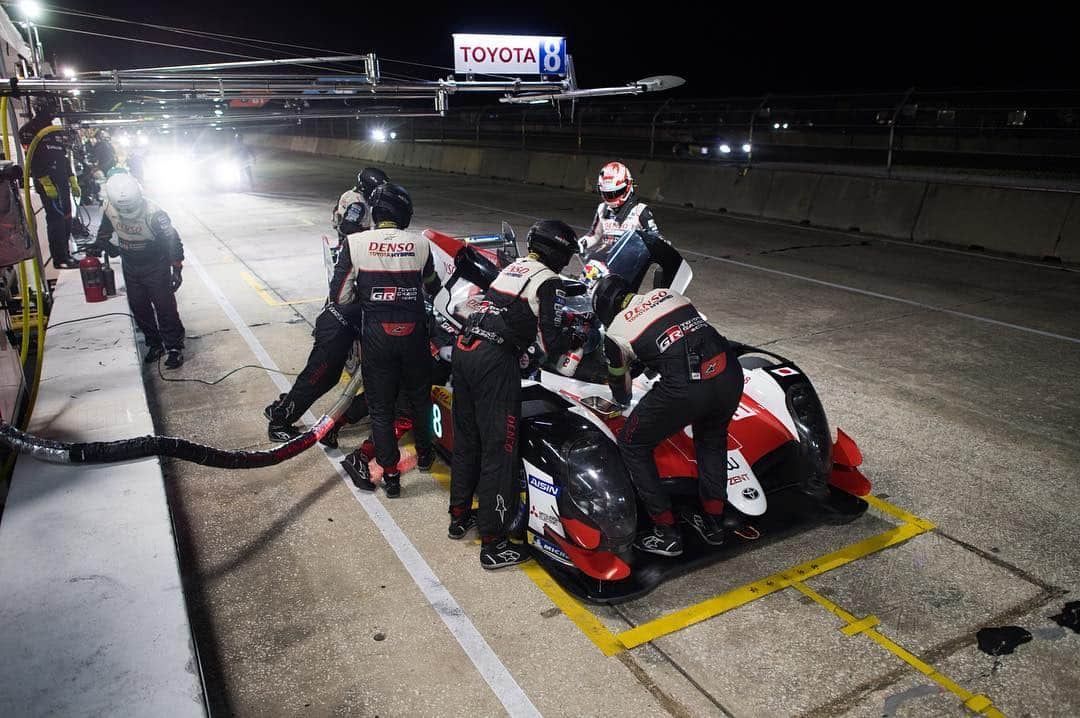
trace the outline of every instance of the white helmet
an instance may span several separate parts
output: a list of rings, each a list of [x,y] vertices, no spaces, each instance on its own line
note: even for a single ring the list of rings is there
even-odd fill
[[[633,192],[634,187],[633,178],[629,170],[623,163],[615,161],[607,164],[603,167],[599,176],[597,185],[598,191],[601,195],[604,202],[612,209],[617,209],[623,205]]]
[[[105,190],[109,203],[122,217],[135,217],[142,208],[144,200],[141,187],[136,179],[128,174],[116,174],[108,180]]]

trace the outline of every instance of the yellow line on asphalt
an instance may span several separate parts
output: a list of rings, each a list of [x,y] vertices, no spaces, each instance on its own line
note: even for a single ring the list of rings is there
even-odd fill
[[[906,523],[914,524],[927,531],[935,529],[935,525],[931,522],[908,512],[884,500],[871,495],[861,497],[872,506],[882,512],[890,515]]]
[[[726,612],[788,587],[799,581],[824,573],[886,548],[897,545],[926,532],[926,529],[912,523],[906,523],[882,533],[875,535],[839,550],[750,583],[723,594],[624,631],[618,634],[619,641],[628,648],[632,648]]]
[[[804,584],[800,581],[793,581],[791,586],[848,624],[841,630],[848,635],[865,635],[878,644],[947,690],[958,696],[966,707],[973,712],[996,718],[1004,718],[1004,714],[994,706],[991,700],[985,695],[971,693],[875,629],[863,627],[869,619],[859,619]],[[845,630],[857,628],[860,630]]]
[[[612,656],[626,649],[614,634],[589,610],[569,594],[534,560],[521,565],[522,570],[583,633],[598,647],[605,656]]]
[[[323,301],[323,297],[310,298],[297,300],[283,301],[274,299],[260,283],[250,274],[246,272],[241,272],[241,276],[249,286],[251,286],[266,304],[273,307],[295,305]]]

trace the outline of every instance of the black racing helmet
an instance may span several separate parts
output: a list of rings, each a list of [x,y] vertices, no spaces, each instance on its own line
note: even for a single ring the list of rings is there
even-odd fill
[[[358,191],[364,196],[364,198],[369,200],[372,192],[379,186],[389,182],[389,178],[385,172],[377,168],[367,167],[358,173],[356,186]]]
[[[610,325],[619,311],[623,308],[626,298],[633,293],[628,283],[620,275],[610,274],[600,279],[593,288],[592,299],[594,311],[604,326]]]
[[[526,238],[527,251],[538,255],[543,263],[555,272],[561,272],[579,248],[576,234],[571,227],[562,221],[546,219],[537,222],[530,229]]]
[[[413,211],[413,204],[407,191],[399,185],[387,182],[374,188],[368,200],[371,210],[372,219],[377,223],[391,222],[401,229],[407,228],[411,222]]]

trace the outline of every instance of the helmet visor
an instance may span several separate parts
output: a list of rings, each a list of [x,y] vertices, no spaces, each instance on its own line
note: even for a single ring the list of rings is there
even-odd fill
[[[625,197],[628,191],[627,187],[609,191],[601,190],[600,193],[604,201],[609,202],[616,201]]]

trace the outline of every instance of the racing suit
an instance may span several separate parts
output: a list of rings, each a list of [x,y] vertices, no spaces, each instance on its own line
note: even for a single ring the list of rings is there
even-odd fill
[[[589,232],[579,239],[583,256],[597,256],[613,244],[627,231],[639,231],[647,246],[652,262],[659,265],[661,272],[655,279],[654,288],[670,287],[682,258],[671,252],[671,245],[661,234],[651,211],[646,204],[636,200],[636,196],[632,194],[620,208],[613,209],[605,203],[600,203]],[[586,279],[598,280],[600,275],[592,276],[586,261]],[[640,283],[628,278],[634,288],[639,288]]]
[[[73,219],[72,194],[80,195],[81,191],[74,175],[68,147],[69,140],[63,132],[52,132],[41,139],[34,152],[31,162],[31,173],[34,178],[34,184],[45,211],[48,241],[54,266],[73,263],[69,247]]]
[[[478,529],[482,539],[505,539],[519,492],[518,436],[521,406],[521,356],[536,341],[548,356],[558,356],[568,350],[571,338],[558,326],[557,303],[563,289],[558,275],[538,260],[534,254],[504,267],[471,314],[452,354],[454,450],[451,475],[451,512],[455,515],[470,508],[474,493],[479,497]]]
[[[727,430],[743,391],[742,368],[727,342],[683,296],[663,288],[633,296],[607,329],[604,348],[609,365],[610,383],[615,401],[628,405],[632,390],[629,362],[634,359],[660,374],[660,379],[640,400],[617,435],[618,448],[635,487],[654,523],[670,525],[674,523],[670,499],[661,486],[653,450],[666,438],[692,425],[702,507],[712,515],[722,514],[727,484]]]
[[[420,234],[397,228],[392,224],[350,235],[347,240],[347,250],[352,266],[338,287],[338,301],[343,304],[357,306],[362,315],[362,365],[366,398],[371,417],[376,462],[387,472],[394,472],[401,458],[394,429],[396,399],[401,391],[412,410],[414,439],[419,456],[431,452],[431,357],[423,292],[433,297],[442,287],[435,269],[428,240]]]
[[[342,193],[332,212],[331,224],[338,233],[339,245],[344,243],[348,235],[370,229],[371,225],[370,211],[364,198],[357,188],[352,188]]]
[[[602,201],[599,205],[592,224],[588,233],[579,239],[583,252],[600,242],[612,243],[626,231],[639,230],[650,232],[660,236],[659,230],[651,211],[645,203],[637,202],[636,195],[631,194],[619,208],[612,208]]]
[[[134,217],[123,217],[106,200],[93,249],[108,251],[112,257],[117,253],[109,240],[115,231],[119,241],[119,250],[129,306],[137,326],[143,332],[148,348],[164,346],[168,350],[182,350],[184,343],[184,329],[179,316],[174,292],[179,286],[184,252],[182,242],[167,213],[160,209],[153,201],[145,199],[140,212]]]

